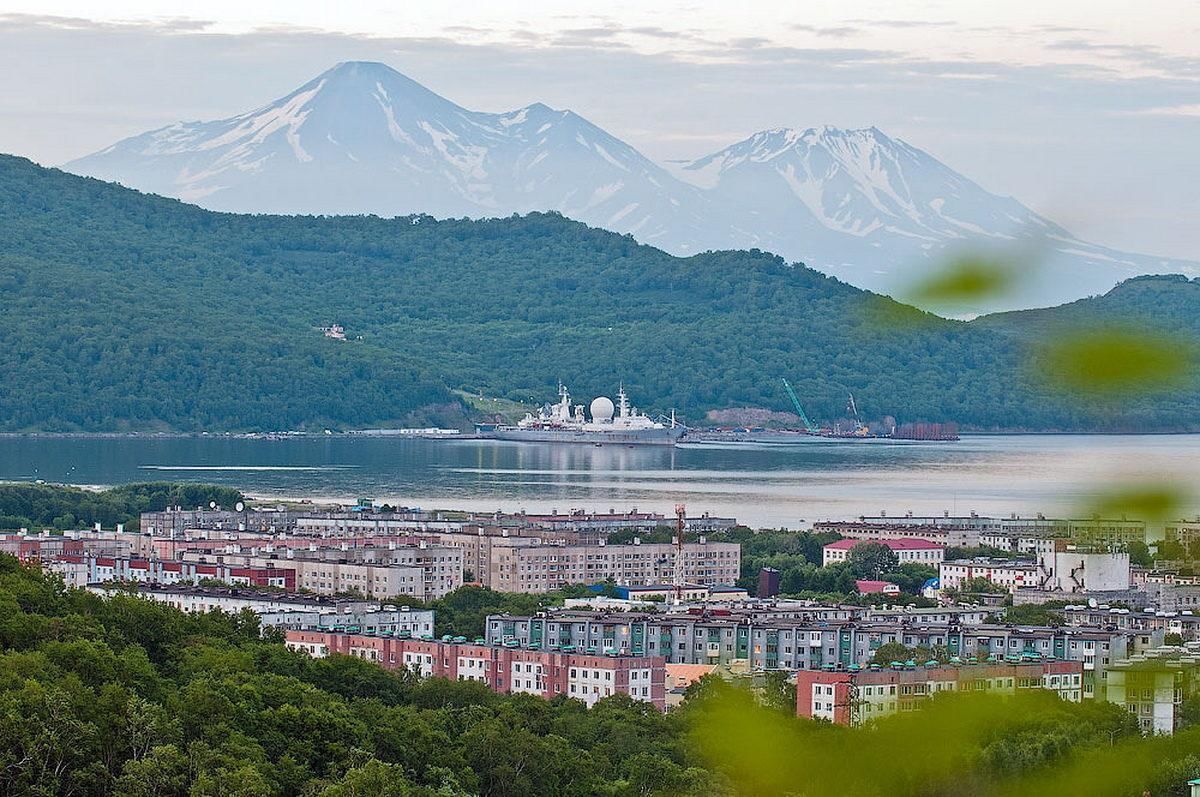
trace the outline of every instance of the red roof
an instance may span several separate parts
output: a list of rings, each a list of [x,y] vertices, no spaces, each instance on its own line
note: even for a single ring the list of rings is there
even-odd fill
[[[889,581],[879,580],[856,580],[855,582],[857,591],[861,594],[870,594],[881,593],[889,591],[898,592],[899,586]]]
[[[843,550],[849,550],[860,544],[871,542],[877,542],[886,546],[893,551],[906,550],[919,550],[940,549],[945,548],[942,544],[922,539],[904,538],[900,539],[886,539],[877,541],[856,539],[844,539],[825,545],[824,549]]]

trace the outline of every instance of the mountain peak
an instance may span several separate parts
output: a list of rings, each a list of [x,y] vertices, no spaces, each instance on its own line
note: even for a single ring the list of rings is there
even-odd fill
[[[325,72],[322,76],[342,75],[377,74],[381,73],[394,74],[402,74],[385,63],[374,61],[356,61],[352,60],[339,62]]]

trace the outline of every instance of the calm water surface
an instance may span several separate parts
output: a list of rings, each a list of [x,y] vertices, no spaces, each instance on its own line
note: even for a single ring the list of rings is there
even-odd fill
[[[220,483],[263,497],[350,499],[368,497],[411,506],[545,511],[570,508],[671,511],[677,501],[688,503],[689,511],[731,515],[752,525],[797,527],[806,522],[888,512],[1069,513],[1112,486],[1168,478],[1200,495],[1200,436],[972,436],[955,443],[813,442],[788,446],[691,443],[674,449],[572,446],[481,441],[437,441],[339,437],[321,437],[274,440],[214,438],[55,438],[13,437],[0,439],[0,480],[42,480],[87,485],[106,485],[152,480]]]

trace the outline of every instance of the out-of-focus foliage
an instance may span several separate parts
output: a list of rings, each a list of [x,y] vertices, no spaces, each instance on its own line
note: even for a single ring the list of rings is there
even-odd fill
[[[1184,487],[1164,480],[1160,482],[1112,485],[1091,503],[1084,507],[1081,517],[1119,518],[1124,517],[1153,522],[1181,518],[1192,503],[1191,497]],[[1130,555],[1136,554],[1144,560],[1141,548],[1136,548]]]
[[[974,429],[1047,430],[1115,429],[1110,417],[1068,403],[1023,370],[1026,342],[1006,321],[954,322],[878,297],[762,252],[712,252],[681,259],[549,213],[489,221],[245,216],[217,213],[0,157],[0,367],[0,430],[50,430],[347,428],[444,418],[445,424],[464,420],[456,389],[527,403],[550,399],[560,378],[581,398],[611,393],[622,380],[636,401],[653,412],[675,407],[692,420],[717,407],[789,408],[779,377],[787,376],[815,420],[831,421],[843,416],[849,391],[870,420],[953,421]],[[1119,421],[1128,428],[1160,430],[1200,429],[1200,395],[1183,390],[1166,400],[1136,402]],[[1195,334],[1194,299],[1200,284],[1184,281],[1146,303],[1128,302],[1127,315]],[[1124,294],[1146,292],[1134,283],[1065,313],[1108,320]],[[326,340],[317,326],[342,323],[353,341]]]
[[[919,710],[886,717],[862,729],[788,718],[761,706],[745,690],[713,683],[695,691],[697,698],[686,707],[690,715],[690,736],[703,760],[726,777],[737,795],[781,795],[865,797],[1002,797],[1036,794],[1061,794],[1120,797],[1148,792],[1154,797],[1179,794],[1196,767],[1200,730],[1186,730],[1172,739],[1139,737],[1136,722],[1123,707],[1103,702],[1071,704],[1038,690],[1005,697],[946,693],[926,701]]]
[[[975,255],[965,255],[952,259],[932,274],[918,281],[902,298],[908,303],[938,311],[953,311],[974,305],[984,305],[991,301],[1008,295],[1022,279],[1023,273],[1028,267],[1021,266],[1017,260]]]
[[[1176,335],[1110,328],[1082,329],[1067,333],[1045,344],[1036,363],[1047,383],[1082,399],[1107,399],[1139,394],[1167,394],[1194,378],[1197,361],[1193,340]]]
[[[87,528],[99,523],[111,530],[118,522],[135,531],[141,512],[162,510],[171,505],[188,508],[207,507],[212,501],[228,509],[245,498],[239,491],[228,487],[163,483],[134,483],[100,491],[45,484],[0,484],[0,530],[29,529],[36,532],[45,529],[61,530]]]

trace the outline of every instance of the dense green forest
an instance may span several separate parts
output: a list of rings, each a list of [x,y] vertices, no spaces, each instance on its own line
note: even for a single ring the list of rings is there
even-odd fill
[[[1072,705],[1046,694],[994,702],[943,695],[926,709],[879,722],[872,730],[838,728],[792,717],[791,692],[782,681],[764,693],[765,706],[750,698],[746,689],[709,676],[691,689],[683,707],[667,715],[618,695],[589,710],[572,699],[493,694],[481,683],[416,678],[350,656],[316,660],[287,651],[274,632],[262,636],[254,614],[191,615],[126,594],[101,599],[0,555],[0,795],[51,797],[531,797],[650,797],[656,795],[783,795],[806,783],[807,793],[875,797],[976,797],[1044,793],[1119,797],[1149,789],[1153,797],[1184,795],[1186,779],[1200,774],[1196,730],[1169,739],[1141,739],[1125,707],[1105,703]]]
[[[136,530],[141,512],[162,510],[169,506],[198,507],[213,503],[230,508],[245,497],[233,488],[208,485],[190,485],[170,483],[133,483],[101,491],[46,484],[0,484],[0,531],[26,528],[36,533],[44,529],[61,530],[88,528],[99,522],[110,531],[118,522],[130,530]]]
[[[779,379],[789,378],[816,419],[840,418],[851,390],[869,418],[892,415],[900,421],[957,421],[968,428],[1018,430],[1200,429],[1200,393],[1192,382],[1167,395],[1126,401],[1118,414],[1087,409],[1046,388],[1038,374],[1037,334],[1014,334],[1015,320],[949,321],[905,307],[761,252],[710,252],[683,259],[549,213],[486,221],[359,217],[278,217],[219,214],[0,155],[0,378],[0,430],[263,429],[363,427],[401,423],[462,422],[462,406],[452,389],[526,402],[550,400],[560,379],[581,399],[614,392],[620,382],[646,410],[677,408],[694,423],[709,409],[748,406],[790,409]],[[1121,317],[1197,335],[1196,282],[1157,280],[1130,282],[1105,298],[1069,305],[1065,316],[1084,326]],[[318,327],[343,324],[348,341],[325,339]]]

